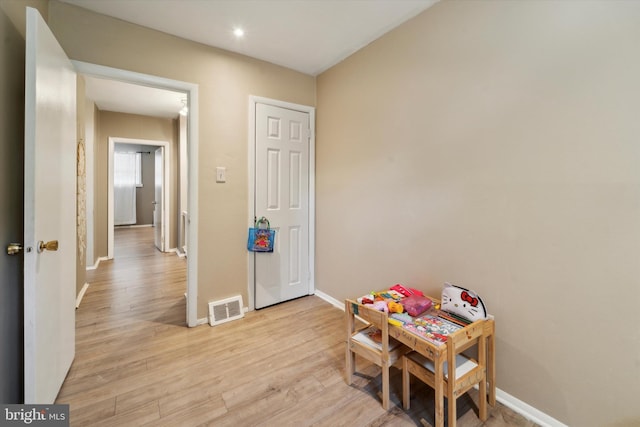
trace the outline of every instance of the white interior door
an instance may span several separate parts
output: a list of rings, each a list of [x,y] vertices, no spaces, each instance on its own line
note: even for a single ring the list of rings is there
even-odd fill
[[[163,220],[163,189],[164,175],[163,148],[161,147],[155,150],[155,189],[153,218],[154,222],[154,234],[155,246],[162,252],[164,252],[164,240],[163,231],[164,227]]]
[[[75,337],[76,239],[76,75],[72,65],[44,21],[35,9],[27,8],[25,99],[25,168],[24,191],[25,206],[24,229],[25,246],[24,263],[24,380],[25,403],[49,404],[54,402],[74,358]],[[39,241],[48,242],[57,241],[57,250],[53,244],[41,251]]]
[[[256,124],[255,217],[267,217],[276,233],[274,253],[254,253],[255,271],[255,307],[260,308],[309,294],[309,113],[264,104],[256,103]]]

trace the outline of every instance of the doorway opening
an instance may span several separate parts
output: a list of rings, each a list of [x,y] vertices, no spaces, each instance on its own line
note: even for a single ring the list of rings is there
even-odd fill
[[[197,316],[197,271],[198,255],[197,251],[198,239],[198,162],[198,86],[192,83],[174,80],[78,61],[71,61],[78,74],[148,87],[168,90],[183,93],[188,113],[186,120],[186,146],[184,150],[186,154],[186,173],[184,186],[186,187],[184,204],[180,203],[180,215],[187,226],[181,240],[188,243],[187,272],[186,307],[186,319],[188,327],[193,327],[199,324]],[[185,207],[186,211],[181,210]]]
[[[170,172],[171,168],[171,153],[169,141],[161,141],[113,137],[109,137],[109,164],[108,168],[109,172],[108,209],[108,259],[114,259],[114,230],[117,225],[116,220],[116,196],[117,190],[115,186],[115,162],[116,146],[123,145],[148,147],[149,156],[155,156],[156,148],[161,148],[162,178],[153,180],[154,186],[150,188],[154,194],[159,182],[161,197],[153,197],[154,209],[152,224],[156,228],[155,233],[156,237],[155,242],[156,247],[162,252],[166,252],[171,248],[170,241],[170,228],[177,228],[179,221],[177,214],[171,215],[170,203],[171,195],[176,191],[171,186]],[[159,210],[160,220],[156,217]],[[143,152],[142,156],[148,153]]]

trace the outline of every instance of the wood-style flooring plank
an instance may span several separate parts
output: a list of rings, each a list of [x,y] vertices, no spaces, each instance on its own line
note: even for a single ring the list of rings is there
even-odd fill
[[[380,369],[359,358],[352,386],[347,386],[344,377],[344,312],[314,296],[305,297],[249,313],[242,319],[215,326],[186,327],[186,261],[173,254],[162,254],[153,246],[153,228],[126,228],[115,231],[115,260],[100,263],[98,269],[88,272],[87,280],[90,285],[76,314],[76,356],[56,403],[69,403],[71,426],[332,426],[411,426],[433,421],[433,390],[416,382],[412,387],[411,411],[403,411],[401,404],[401,376],[398,367],[391,368],[391,409],[385,412],[380,405]],[[535,425],[502,406],[489,409],[489,426],[529,426]],[[458,401],[458,425],[462,427],[480,426],[472,399]]]

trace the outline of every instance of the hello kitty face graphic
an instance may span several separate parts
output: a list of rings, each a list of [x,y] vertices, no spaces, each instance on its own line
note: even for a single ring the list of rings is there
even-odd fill
[[[450,313],[455,314],[471,321],[487,318],[486,309],[483,302],[475,292],[461,287],[445,283],[442,293],[441,304],[441,309]]]

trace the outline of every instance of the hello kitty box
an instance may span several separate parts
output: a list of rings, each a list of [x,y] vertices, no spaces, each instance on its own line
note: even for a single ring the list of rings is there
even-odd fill
[[[487,310],[482,300],[477,293],[471,290],[460,287],[449,283],[445,283],[442,293],[441,304],[441,310],[448,312],[468,320],[472,322],[478,320],[487,318]]]

